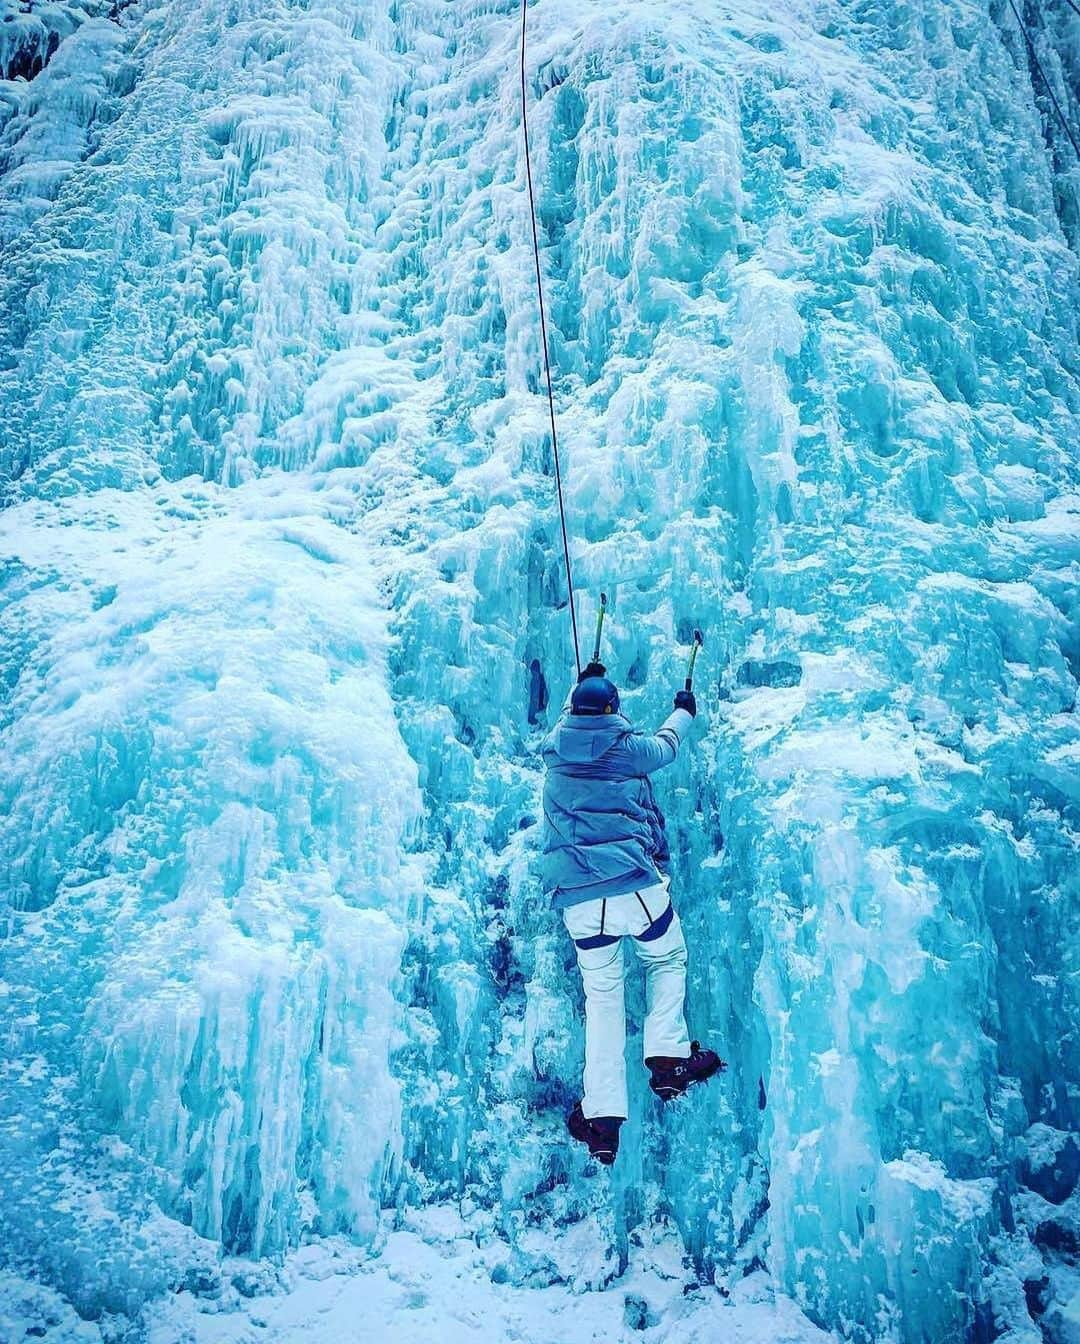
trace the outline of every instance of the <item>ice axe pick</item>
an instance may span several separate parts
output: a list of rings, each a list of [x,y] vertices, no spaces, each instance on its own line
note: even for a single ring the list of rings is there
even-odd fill
[[[601,591],[600,598],[600,606],[598,611],[595,636],[595,640],[592,658],[593,663],[599,662],[602,629],[607,607],[607,594]]]
[[[695,628],[693,635],[693,644],[689,659],[685,684],[685,690],[691,693],[694,669],[698,653],[703,644],[703,636],[700,629]]]

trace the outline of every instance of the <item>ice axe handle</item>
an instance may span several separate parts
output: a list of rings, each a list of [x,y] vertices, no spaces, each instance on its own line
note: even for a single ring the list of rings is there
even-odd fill
[[[692,683],[695,664],[698,653],[703,643],[703,637],[701,631],[696,629],[694,632],[694,641],[690,656],[685,683],[685,690],[688,692],[692,691]]]
[[[602,629],[607,607],[607,594],[602,592],[600,596],[600,606],[598,612],[593,653],[592,658],[593,663],[599,662]]]

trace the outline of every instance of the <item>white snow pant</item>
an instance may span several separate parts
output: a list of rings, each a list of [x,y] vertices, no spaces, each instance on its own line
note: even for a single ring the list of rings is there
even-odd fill
[[[684,1012],[687,953],[680,922],[673,910],[661,936],[641,939],[641,934],[655,934],[668,918],[670,902],[666,883],[617,897],[580,903],[563,910],[566,927],[574,942],[585,993],[585,1050],[583,1116],[628,1117],[625,1059],[625,1032],[623,938],[628,936],[645,967],[647,1012],[644,1027],[644,1057],[663,1056],[686,1059],[691,1053]],[[581,947],[582,939],[595,945]]]

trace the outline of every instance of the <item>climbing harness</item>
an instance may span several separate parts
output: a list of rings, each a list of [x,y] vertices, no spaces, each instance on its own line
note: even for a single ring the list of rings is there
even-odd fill
[[[634,894],[649,922],[643,932],[633,936],[635,941],[645,943],[656,941],[666,933],[674,918],[674,908],[669,898],[665,910],[654,918],[639,892],[635,890]],[[600,931],[596,934],[573,940],[576,947],[583,950],[596,950],[610,946],[620,941],[620,935],[605,933],[607,899],[603,899],[601,907]]]
[[[558,443],[541,269],[537,222],[527,120],[525,63],[527,0],[521,2],[520,69],[521,116],[524,142],[524,152],[530,211],[538,306],[540,315],[541,337],[558,501],[576,667],[580,677],[581,667],[573,585]]]
[[[1077,155],[1080,160],[1080,144],[1062,109],[1036,52],[1033,41],[1014,0],[1009,0],[1009,4],[1023,35],[1031,57],[1047,91],[1057,116]],[[1071,7],[1080,14],[1080,8],[1072,0],[1067,0]]]

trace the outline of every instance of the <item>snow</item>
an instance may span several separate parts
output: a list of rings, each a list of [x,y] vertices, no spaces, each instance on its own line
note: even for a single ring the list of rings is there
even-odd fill
[[[506,1283],[506,1247],[494,1242],[479,1247],[466,1237],[436,1241],[426,1227],[423,1236],[412,1230],[391,1233],[380,1257],[357,1264],[346,1248],[313,1248],[290,1257],[282,1273],[284,1292],[256,1295],[211,1313],[191,1295],[181,1295],[147,1331],[148,1344],[167,1344],[181,1335],[195,1344],[245,1344],[254,1339],[272,1339],[281,1344],[300,1344],[313,1336],[345,1342],[377,1338],[390,1344],[437,1338],[451,1344],[492,1339],[540,1344],[582,1344],[586,1341],[709,1341],[720,1339],[736,1344],[827,1344],[830,1336],[813,1326],[790,1301],[774,1295],[765,1275],[757,1272],[721,1292],[698,1283],[684,1266],[656,1265],[646,1253],[621,1276],[598,1291],[570,1290],[561,1285],[525,1288]],[[590,1254],[585,1238],[579,1238],[578,1250]]]
[[[633,719],[652,725],[669,709],[695,625],[706,630],[690,748],[659,784],[676,858],[674,890],[691,949],[690,1026],[730,1061],[724,1082],[661,1112],[635,1059],[623,1152],[606,1176],[567,1143],[563,1119],[580,1086],[581,1004],[569,947],[538,886],[539,740],[563,701],[573,667],[547,429],[517,107],[517,6],[209,0],[0,0],[0,1267],[0,1320],[65,1338],[450,1337],[844,1339],[860,1344],[1068,1338],[1077,1314],[1080,987],[1077,868],[1080,170],[1033,71],[1010,7],[991,0],[707,4],[538,0],[529,9],[529,97],[572,553],[584,627],[608,591],[605,655]],[[1024,8],[1061,106],[1080,124],[1080,20],[1066,0]]]

